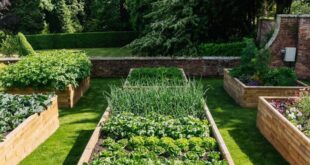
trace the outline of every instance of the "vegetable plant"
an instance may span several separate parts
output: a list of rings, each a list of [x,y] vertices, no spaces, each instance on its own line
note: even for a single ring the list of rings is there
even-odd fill
[[[83,53],[79,52],[70,52],[62,50],[42,54],[29,56],[22,59],[18,62],[9,66],[3,70],[0,80],[5,88],[28,88],[52,90],[65,90],[70,84],[77,88],[80,81],[84,79],[90,75],[91,63],[87,56]]]

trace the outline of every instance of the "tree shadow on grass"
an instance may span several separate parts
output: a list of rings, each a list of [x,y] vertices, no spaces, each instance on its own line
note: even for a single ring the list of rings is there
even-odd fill
[[[93,132],[93,130],[82,130],[81,132],[80,130],[74,144],[71,149],[64,162],[62,163],[65,165],[76,165],[78,162],[80,158],[80,157],[84,150]]]

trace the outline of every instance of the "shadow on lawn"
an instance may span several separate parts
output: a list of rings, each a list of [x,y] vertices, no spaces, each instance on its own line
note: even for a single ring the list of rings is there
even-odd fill
[[[259,131],[256,126],[256,121],[257,109],[252,109],[242,108],[234,102],[234,101],[226,92],[223,88],[223,79],[208,79],[202,82],[208,90],[207,95],[207,103],[214,118],[216,122],[218,127],[222,130],[227,130],[227,134],[223,135],[225,141],[227,146],[231,149],[231,153],[236,164],[248,164],[250,163],[259,165],[278,164],[282,165],[287,163],[268,141],[263,137]],[[247,158],[237,155],[242,153],[246,155]],[[237,151],[241,153],[232,153]],[[237,145],[236,147],[235,142]]]
[[[74,144],[71,149],[64,162],[62,163],[65,165],[76,165],[78,162],[80,158],[80,157],[84,150],[88,142],[90,136],[92,135],[93,131],[94,130],[82,130],[81,132],[80,130]]]

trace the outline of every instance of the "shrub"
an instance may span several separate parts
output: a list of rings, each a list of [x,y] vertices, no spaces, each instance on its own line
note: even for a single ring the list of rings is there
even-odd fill
[[[7,56],[16,55],[18,54],[19,47],[19,43],[18,39],[14,36],[7,36],[3,41],[1,44],[0,51],[3,55]]]
[[[184,79],[182,71],[178,68],[165,68],[161,67],[159,68],[136,68],[132,70],[127,79],[128,85],[133,86],[150,86],[161,85],[165,86],[166,85],[170,86],[175,85],[185,85],[186,83],[185,79]]]
[[[30,87],[36,89],[61,90],[66,89],[69,84],[71,84],[76,87],[78,86],[79,82],[89,76],[91,68],[91,63],[85,53],[78,52],[58,51],[54,51],[52,52],[44,53],[40,55],[34,55],[21,59],[18,63],[10,65],[4,70],[0,79],[0,80],[5,88],[25,88]]]
[[[271,85],[282,86],[286,86],[295,85],[296,83],[297,78],[295,73],[294,70],[289,68],[284,67],[282,68],[274,68],[270,69],[266,74],[265,73],[263,79],[264,85]]]
[[[58,49],[81,48],[89,48],[112,47],[122,47],[126,45],[136,38],[137,34],[134,32],[90,32],[88,33],[78,33],[70,34],[64,33],[52,34],[48,34],[28,35],[26,36],[28,40],[31,44],[35,50],[46,49]]]
[[[36,113],[39,113],[47,109],[47,108],[52,102],[53,95],[33,95],[23,96],[19,95],[1,94],[0,92],[0,142],[1,140],[1,135],[3,138],[3,134],[13,130],[20,124],[30,116]]]
[[[204,117],[203,103],[202,99],[204,95],[203,85],[197,85],[194,83],[190,83],[189,85],[182,88],[163,88],[159,87],[134,89],[129,88],[124,90],[122,89],[113,87],[109,96],[109,105],[113,110],[113,112],[117,113],[125,111],[133,113],[139,115],[147,115],[155,112],[161,114],[168,115],[172,115],[176,117],[185,116],[189,115],[197,117]]]
[[[21,33],[18,33],[17,36],[19,44],[19,55],[21,56],[25,56],[33,54],[35,54],[35,52],[30,44],[27,40],[25,36]]]
[[[242,50],[246,45],[245,42],[234,42],[232,43],[221,43],[217,44],[215,43],[211,43],[201,44],[199,48],[199,54],[202,56],[241,56]]]

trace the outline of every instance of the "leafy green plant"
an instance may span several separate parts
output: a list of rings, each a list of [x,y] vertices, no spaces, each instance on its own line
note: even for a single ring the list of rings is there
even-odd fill
[[[13,130],[25,120],[30,116],[36,113],[40,113],[47,109],[48,106],[52,103],[52,99],[55,95],[30,95],[26,96],[16,95],[4,94],[0,93],[0,142],[1,140],[1,136],[4,137],[3,134],[7,133]]]
[[[204,97],[204,93],[203,86],[193,83],[188,83],[190,84],[181,88],[165,88],[157,87],[151,88],[133,89],[129,88],[127,89],[123,89],[112,87],[111,90],[111,94],[108,94],[108,98],[109,104],[114,113],[127,112],[131,112],[138,115],[147,115],[155,112],[159,114],[168,115],[172,115],[176,117],[188,116],[189,115],[202,118],[205,114],[203,110],[204,106],[204,103],[202,99]]]
[[[264,85],[271,85],[282,86],[286,86],[295,85],[296,83],[297,77],[294,70],[290,68],[282,67],[284,68],[272,68],[268,70],[266,74],[265,73],[263,79]]]
[[[33,49],[29,42],[28,42],[26,38],[22,33],[18,33],[17,36],[17,37],[19,44],[19,55],[22,56],[26,56],[34,54],[36,54],[36,53]]]
[[[242,49],[246,46],[245,42],[233,42],[229,43],[209,43],[201,44],[199,47],[199,54],[202,56],[241,56]]]
[[[91,66],[91,62],[85,54],[80,52],[76,53],[64,51],[53,51],[55,52],[44,53],[40,55],[33,55],[22,59],[15,64],[9,65],[2,73],[0,80],[5,88],[25,88],[30,87],[36,89],[59,90],[63,90],[67,88],[70,84],[77,87],[80,81],[84,79],[90,75]]]
[[[19,46],[19,42],[18,39],[14,36],[10,36],[10,35],[6,37],[3,41],[0,46],[0,52],[6,56],[17,55],[18,53],[19,48],[18,44]]]
[[[133,86],[162,86],[184,85],[187,83],[183,75],[182,71],[178,68],[172,68],[174,67],[168,68],[161,67],[157,68],[134,68],[130,73],[128,76],[127,81],[129,83],[124,85]]]

